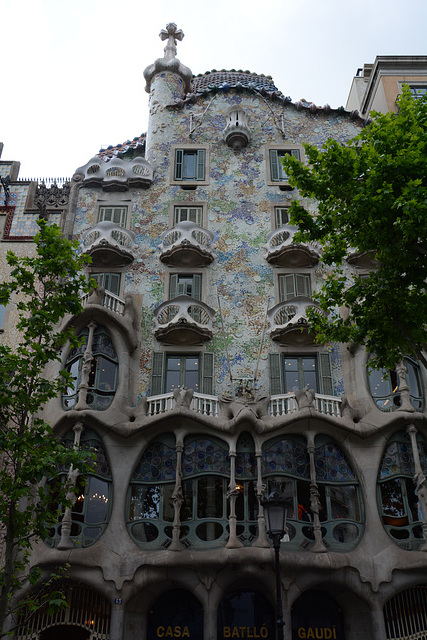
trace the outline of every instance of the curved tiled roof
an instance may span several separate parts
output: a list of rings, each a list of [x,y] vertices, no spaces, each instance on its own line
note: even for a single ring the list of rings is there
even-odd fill
[[[116,145],[110,145],[106,148],[101,148],[96,156],[105,160],[106,161],[113,157],[117,156],[134,157],[135,155],[144,156],[145,148],[146,135],[145,133],[135,137],[131,140],[127,140],[123,143],[119,143]]]
[[[233,88],[237,85],[248,88],[253,88],[259,90],[263,88],[272,91],[278,91],[271,77],[252,73],[248,71],[237,71],[233,70],[229,71],[223,70],[219,71],[213,70],[204,74],[193,77],[193,92],[198,93],[215,88],[221,88],[228,87]]]

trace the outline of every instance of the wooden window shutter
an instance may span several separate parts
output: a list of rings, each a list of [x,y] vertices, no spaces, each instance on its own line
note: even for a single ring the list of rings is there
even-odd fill
[[[270,391],[271,395],[276,395],[284,393],[283,377],[282,364],[282,359],[281,354],[275,353],[269,354],[270,366]]]
[[[172,274],[170,275],[169,288],[169,299],[173,299],[179,295],[178,286],[178,274]]]
[[[279,159],[277,150],[270,150],[269,154],[270,158],[270,172],[271,180],[274,181],[279,181],[280,179],[281,173],[279,165]]]
[[[176,149],[175,152],[175,157],[174,178],[176,180],[182,180],[183,178],[183,150],[181,149]]]
[[[201,382],[201,392],[208,395],[213,395],[214,389],[214,354],[210,352],[205,352],[200,355],[200,366],[202,375]]]
[[[205,164],[206,154],[204,149],[200,149],[197,153],[197,180],[205,180]]]
[[[295,286],[297,296],[302,296],[311,297],[311,291],[310,274],[295,274],[295,278],[296,288]]]
[[[164,377],[165,357],[167,355],[163,352],[158,352],[154,351],[153,354],[152,366],[151,387],[151,395],[158,395],[164,393]]]
[[[202,275],[200,274],[194,274],[193,276],[192,297],[196,300],[200,301],[201,299],[202,285]]]
[[[331,365],[330,360],[330,356],[328,352],[323,352],[318,354],[319,383],[320,389],[321,394],[326,395],[333,396],[332,378]]]
[[[296,296],[294,274],[284,274],[279,276],[279,296],[280,302],[288,301],[287,300]]]

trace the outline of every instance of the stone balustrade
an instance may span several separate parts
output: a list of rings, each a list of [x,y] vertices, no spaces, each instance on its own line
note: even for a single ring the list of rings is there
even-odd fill
[[[282,416],[295,413],[299,411],[298,403],[294,393],[274,395],[270,398],[268,413],[272,417]],[[196,413],[216,417],[220,417],[220,401],[218,397],[199,393],[193,393],[189,408]],[[321,413],[319,414],[341,418],[341,398],[334,396],[328,396],[316,393],[314,397],[312,408]],[[147,415],[152,416],[161,414],[171,410],[178,406],[173,391],[169,393],[153,396],[147,398]]]

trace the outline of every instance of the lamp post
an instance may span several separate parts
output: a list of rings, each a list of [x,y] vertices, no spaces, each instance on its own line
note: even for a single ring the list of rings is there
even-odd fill
[[[287,501],[279,491],[279,487],[278,483],[272,483],[272,490],[268,497],[261,501],[261,505],[263,506],[266,524],[266,531],[268,535],[272,540],[275,553],[276,596],[276,613],[277,635],[278,640],[283,640],[284,636],[284,625],[281,589],[280,564],[280,543],[286,532]]]

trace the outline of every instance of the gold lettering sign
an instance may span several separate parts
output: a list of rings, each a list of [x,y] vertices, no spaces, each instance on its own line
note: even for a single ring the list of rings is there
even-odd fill
[[[236,626],[232,627],[226,626],[223,627],[223,638],[226,640],[235,638],[240,640],[243,639],[252,639],[256,640],[260,639],[264,640],[269,637],[269,631],[266,625],[259,627],[254,627]]]
[[[156,632],[157,638],[190,638],[190,635],[188,626],[158,626]]]
[[[336,640],[336,627],[335,625],[332,627],[298,627],[298,638],[304,640],[308,639],[323,640]]]

